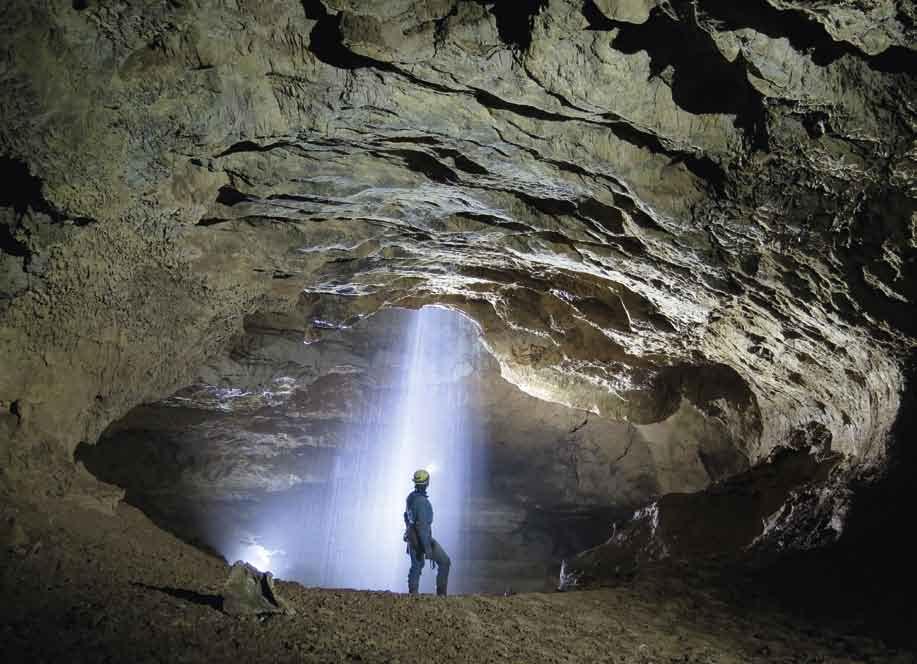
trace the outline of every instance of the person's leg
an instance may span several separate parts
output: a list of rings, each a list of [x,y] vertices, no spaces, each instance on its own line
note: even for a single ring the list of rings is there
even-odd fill
[[[436,589],[437,595],[443,596],[447,596],[448,578],[451,565],[451,561],[448,555],[435,539],[432,544],[432,560],[436,563],[437,567]]]
[[[418,557],[412,551],[410,555],[411,561],[411,565],[408,577],[408,590],[410,594],[417,594],[418,592],[420,578],[424,563],[424,559],[422,554]]]

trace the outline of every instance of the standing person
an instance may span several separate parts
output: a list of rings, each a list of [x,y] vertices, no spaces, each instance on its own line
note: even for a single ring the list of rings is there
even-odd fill
[[[431,561],[432,567],[437,568],[436,593],[440,596],[446,596],[451,560],[445,551],[432,536],[433,509],[427,495],[430,478],[429,471],[422,469],[413,474],[414,490],[407,496],[404,517],[406,528],[404,539],[407,543],[407,552],[411,559],[411,565],[408,577],[408,589],[410,594],[417,594],[425,557]]]

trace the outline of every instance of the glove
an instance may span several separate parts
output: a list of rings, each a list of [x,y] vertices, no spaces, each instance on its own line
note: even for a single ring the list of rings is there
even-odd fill
[[[437,565],[436,561],[434,559],[430,559],[431,568],[434,569],[436,569]]]

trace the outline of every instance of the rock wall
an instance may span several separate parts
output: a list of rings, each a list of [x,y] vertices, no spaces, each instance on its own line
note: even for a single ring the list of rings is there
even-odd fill
[[[776,451],[766,463],[695,492],[671,492],[633,512],[631,516],[616,523],[609,538],[600,545],[582,552],[565,562],[563,585],[581,587],[617,583],[632,576],[639,567],[665,560],[698,562],[704,559],[717,558],[731,562],[747,557],[747,551],[763,549],[759,544],[770,537],[775,524],[785,527],[791,521],[784,512],[802,496],[814,492],[825,494],[839,493],[838,473],[829,481],[840,460],[840,455],[811,455],[806,449],[794,450],[783,448]],[[821,545],[834,542],[826,533],[827,524],[819,524],[807,533],[812,540],[822,538]],[[835,539],[843,529],[843,524],[838,521]]]
[[[11,0],[0,11],[0,82],[7,94],[0,110],[0,411],[0,451],[7,485],[33,470],[46,479],[49,459],[66,463],[79,441],[94,442],[107,425],[139,403],[170,395],[234,342],[246,315],[284,311],[312,335],[391,305],[449,304],[477,320],[505,378],[533,395],[615,419],[648,426],[701,411],[744,439],[752,463],[788,439],[817,426],[831,449],[860,460],[881,461],[902,388],[900,357],[913,343],[915,220],[914,3],[904,0],[828,6],[792,0],[757,0],[740,8],[726,2],[472,2],[468,0],[368,3],[337,0],[219,2]],[[340,296],[333,305],[321,304],[321,294]]]

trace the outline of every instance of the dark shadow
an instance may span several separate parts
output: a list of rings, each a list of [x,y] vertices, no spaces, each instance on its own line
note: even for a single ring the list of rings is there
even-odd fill
[[[248,152],[268,152],[275,149],[288,147],[292,144],[285,141],[281,141],[265,145],[261,145],[249,140],[246,140],[235,143],[224,151],[216,155],[216,159],[234,154]]]
[[[83,463],[88,471],[102,481],[123,488],[125,492],[124,502],[140,510],[159,528],[174,535],[186,543],[220,560],[225,560],[218,549],[221,511],[213,506],[175,490],[169,498],[169,492],[163,493],[162,488],[179,486],[183,465],[191,462],[173,435],[152,432],[140,429],[105,433],[95,445],[80,443],[75,451],[74,460]],[[174,417],[187,417],[190,412],[174,408]]]
[[[490,10],[496,20],[498,32],[502,41],[506,44],[522,50],[527,50],[531,43],[531,35],[533,18],[547,5],[547,0],[497,0]]]
[[[204,594],[185,589],[166,587],[158,587],[133,581],[132,586],[144,589],[157,591],[184,601],[203,606],[207,606],[221,612],[223,605],[223,597],[216,595]]]
[[[849,228],[850,241],[835,243],[835,251],[844,260],[850,296],[858,306],[875,318],[886,322],[893,328],[911,336],[917,335],[917,316],[913,316],[913,308],[879,290],[867,277],[867,272],[894,291],[907,295],[914,293],[917,288],[917,250],[910,241],[913,215],[917,212],[917,207],[912,198],[884,178],[864,193],[864,201]],[[853,321],[860,321],[851,303],[835,300],[838,313]],[[887,258],[888,246],[895,247],[901,259],[898,268],[891,268]]]
[[[762,0],[747,0],[741,3],[736,3],[731,0],[707,0],[703,6],[703,13],[734,28],[750,28],[774,39],[786,38],[796,51],[808,54],[818,66],[826,66],[843,56],[846,52],[854,50],[852,46],[845,46],[833,40],[820,24],[801,13],[781,10]]]
[[[653,379],[654,404],[641,417],[633,419],[637,423],[646,424],[664,420],[676,412],[684,398],[711,417],[721,417],[720,401],[727,403],[738,412],[747,413],[751,429],[746,434],[757,437],[762,430],[761,417],[757,401],[746,380],[730,366],[716,363],[702,364],[685,363],[667,367],[659,371]],[[629,304],[628,309],[633,311],[636,307]]]
[[[675,20],[656,10],[645,24],[615,23],[618,32],[612,46],[627,55],[645,51],[650,58],[650,77],[669,76],[673,99],[678,106],[692,114],[727,114],[736,116],[735,124],[744,131],[755,146],[766,146],[764,107],[762,97],[748,82],[743,60],[738,57],[734,63],[726,61],[709,36],[690,24]]]
[[[30,209],[45,213],[57,220],[59,215],[44,198],[42,190],[43,184],[40,178],[32,175],[27,164],[22,161],[4,156],[0,156],[0,201],[0,207],[12,207],[17,215],[23,215]]]
[[[96,220],[86,217],[70,217],[50,203],[45,197],[43,191],[43,181],[37,176],[33,176],[27,162],[5,156],[0,156],[0,207],[12,207],[17,216],[21,219],[29,210],[46,215],[54,223],[69,223],[80,227],[92,224]]]
[[[917,508],[913,481],[917,470],[917,447],[914,443],[917,432],[917,354],[912,354],[905,366],[906,389],[891,437],[888,470],[882,478],[863,478],[853,484],[848,515],[841,538],[829,548],[794,553],[761,571],[756,576],[788,611],[804,615],[816,615],[835,622],[852,632],[877,636],[892,646],[917,651],[917,611],[914,606],[914,597],[917,592],[917,571],[912,540]]]
[[[458,169],[464,172],[476,175],[487,175],[489,171],[479,164],[466,157],[457,150],[445,148],[434,148],[435,152],[442,158],[451,158]]]
[[[343,42],[341,30],[341,13],[329,14],[320,0],[303,0],[302,4],[307,18],[317,21],[310,34],[309,50],[322,62],[340,69],[351,70],[369,67],[385,72],[393,73],[423,87],[444,92],[455,92],[449,88],[417,77],[408,71],[400,69],[391,63],[373,59],[353,52]]]
[[[607,31],[613,29],[617,24],[602,13],[595,4],[594,0],[585,0],[582,10],[582,13],[588,22],[588,29],[595,31]]]
[[[387,154],[395,155],[401,159],[407,168],[423,175],[433,182],[448,184],[452,184],[459,181],[457,174],[452,170],[427,153],[418,150],[397,149],[389,150],[384,153],[373,153],[374,155],[383,156]]]
[[[917,53],[913,50],[900,46],[892,46],[881,53],[868,59],[867,62],[872,69],[885,73],[894,74],[906,74],[910,76],[913,83],[913,75],[917,68]]]
[[[14,229],[11,229],[9,225],[5,224],[0,224],[0,251],[8,255],[18,257],[30,257],[31,253],[26,245],[18,240],[14,235]]]
[[[608,539],[609,524],[626,519],[632,515],[636,506],[618,507],[587,507],[572,505],[554,507],[547,509],[537,506],[527,509],[525,521],[519,526],[524,537],[533,538],[540,534],[545,536],[552,544],[551,558],[559,561],[601,544]]]
[[[880,54],[873,56],[867,55],[851,44],[836,41],[828,34],[823,26],[803,13],[778,9],[763,0],[748,0],[738,3],[733,0],[705,0],[702,10],[707,16],[735,28],[750,28],[775,39],[786,38],[797,52],[808,54],[816,65],[827,66],[846,55],[861,59],[872,69],[885,73],[913,73],[917,68],[917,53],[902,47],[892,47]]]
[[[252,200],[250,197],[240,192],[230,185],[225,185],[219,188],[216,202],[225,206],[230,207],[240,203]],[[206,225],[208,224],[201,223],[198,225]]]
[[[320,60],[326,64],[339,68],[348,70],[377,65],[373,60],[354,53],[343,45],[341,37],[340,24],[341,18],[340,14],[329,14],[320,0],[303,0],[302,4],[307,18],[317,21],[310,34],[309,50]]]

